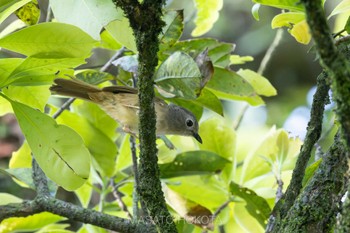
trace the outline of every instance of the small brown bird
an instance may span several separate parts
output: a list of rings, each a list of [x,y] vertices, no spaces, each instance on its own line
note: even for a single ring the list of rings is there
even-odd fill
[[[54,94],[79,98],[85,100],[91,101],[100,105],[102,109],[123,126],[123,130],[128,133],[137,134],[138,132],[138,118],[139,106],[137,89],[124,86],[113,86],[105,87],[101,89],[97,87],[76,79],[66,79],[58,78],[54,80],[55,84],[50,87],[51,92]],[[192,136],[199,142],[202,143],[202,140],[198,133],[198,122],[193,114],[185,108],[172,104],[168,104],[161,99],[156,97],[154,100],[156,114],[157,118],[156,129],[156,135],[162,135],[171,134],[175,135]]]

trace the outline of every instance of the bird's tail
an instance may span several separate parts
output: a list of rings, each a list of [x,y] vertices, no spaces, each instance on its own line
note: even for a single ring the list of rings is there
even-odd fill
[[[90,100],[91,102],[91,98],[89,94],[93,93],[102,92],[99,88],[84,82],[77,79],[68,79],[58,78],[54,80],[55,85],[54,83],[50,88],[51,93],[66,96],[80,98],[86,100]]]

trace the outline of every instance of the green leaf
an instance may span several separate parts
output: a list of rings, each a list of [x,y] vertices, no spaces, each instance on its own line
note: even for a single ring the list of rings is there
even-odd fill
[[[300,149],[301,143],[300,139],[289,138],[287,132],[281,129],[276,130],[273,126],[270,131],[261,142],[256,145],[254,149],[249,152],[244,161],[242,169],[241,182],[250,180],[266,174],[271,174],[271,171],[276,177],[280,178],[282,171],[292,170],[295,164],[296,159]]]
[[[252,14],[255,20],[259,21],[260,19],[259,15],[259,11],[261,4],[254,4],[251,11],[252,11]]]
[[[89,175],[90,167],[90,158],[89,153],[80,136],[70,128],[62,125],[58,125],[52,118],[36,110],[18,102],[8,99],[10,101],[17,119],[37,162],[49,178],[67,190],[74,190],[84,184]]]
[[[253,0],[254,2],[259,3],[262,5],[265,5],[274,7],[282,9],[287,9],[287,10],[304,12],[304,7],[302,3],[298,0]]]
[[[113,80],[114,76],[108,73],[95,70],[87,69],[85,70],[79,70],[78,73],[75,74],[75,77],[80,80],[81,80],[90,84],[96,85],[109,80]]]
[[[203,113],[203,104],[202,104],[196,100],[192,100],[177,98],[172,98],[171,101],[173,103],[180,106],[185,108],[191,111],[195,116],[198,121],[201,117]]]
[[[129,49],[135,53],[138,53],[138,50],[137,50],[135,38],[133,34],[133,31],[130,26],[129,21],[126,17],[122,17],[122,19],[113,21],[108,24],[105,28],[110,34],[114,39],[118,43],[124,46]]]
[[[93,160],[93,164],[96,169],[105,176],[112,176],[114,173],[114,165],[117,153],[117,148],[112,139],[107,136],[104,132],[97,127],[98,125],[94,122],[95,120],[99,121],[100,119],[104,118],[104,115],[100,116],[96,115],[101,113],[102,110],[97,110],[98,108],[96,105],[97,109],[93,108],[83,109],[81,114],[89,114],[90,121],[86,118],[82,116],[72,112],[64,111],[57,120],[58,123],[66,125],[75,130],[82,137],[92,156]],[[110,130],[115,130],[116,123],[114,121],[114,125],[110,125]],[[75,102],[72,106],[76,106]],[[80,111],[81,109],[75,111]],[[94,116],[96,116],[94,121]]]
[[[202,90],[200,96],[195,100],[191,100],[191,102],[195,104],[200,106],[205,107],[219,114],[219,115],[223,115],[223,107],[221,102],[216,95],[212,93],[209,89],[205,88],[203,89]]]
[[[21,203],[22,201],[23,200],[13,195],[6,193],[0,193],[0,205],[6,205],[12,203]],[[0,225],[0,230],[1,228],[1,223]]]
[[[17,17],[27,24],[28,25],[35,25],[38,21],[40,17],[40,10],[38,4],[36,0],[29,2],[20,8],[15,12]]]
[[[97,43],[90,36],[77,27],[67,24],[50,22],[52,23],[43,23],[28,27],[6,36],[0,39],[0,46],[7,49],[29,56],[34,56],[42,58],[85,58],[89,56],[93,47]]]
[[[11,168],[13,169],[8,169],[4,170],[5,173],[15,179],[19,181],[24,183],[26,187],[30,187],[31,189],[35,190],[35,188],[32,177],[32,169],[30,168]]]
[[[70,75],[73,71],[71,69],[86,62],[82,58],[58,58],[60,59],[52,58],[42,58],[28,57],[18,66],[12,72],[6,81],[3,85],[10,85],[8,84],[25,86],[46,85],[51,84],[53,79],[55,78],[57,74],[64,76],[66,74]]]
[[[246,62],[250,62],[254,60],[255,59],[251,56],[243,56],[235,55],[231,55],[230,58],[230,64],[234,65],[245,64]]]
[[[50,92],[48,86],[20,86],[22,87],[14,86],[7,86],[9,87],[3,89],[3,93],[7,96],[13,100],[23,103],[29,106],[40,110],[43,111],[50,96]]]
[[[202,38],[198,39],[194,39],[182,41],[178,42],[168,49],[159,54],[161,60],[165,60],[167,56],[173,53],[180,51],[190,54],[194,57],[196,57],[204,50],[208,49],[208,55],[213,63],[215,65],[225,67],[230,64],[230,56],[234,49],[235,45],[230,43],[224,43],[214,39],[208,38]]]
[[[16,217],[8,218],[2,221],[0,225],[0,232],[4,233],[19,232],[29,232],[37,230],[45,226],[65,219],[65,218],[62,217],[48,212],[41,212],[43,213],[36,214],[26,217]]]
[[[263,198],[257,195],[254,191],[247,188],[241,187],[237,184],[233,182],[231,182],[230,187],[230,191],[232,195],[237,196],[245,200],[246,204],[246,208],[250,215],[257,219],[264,228],[266,224],[271,212],[271,210],[266,200]]]
[[[305,186],[308,182],[313,176],[316,171],[321,163],[323,159],[321,158],[319,159],[306,168],[305,174],[303,178],[303,187],[305,187]]]
[[[163,164],[159,164],[161,174],[161,178],[167,178],[181,176],[199,175],[216,173],[221,171],[226,164],[230,162],[222,157],[212,152],[206,151],[188,151],[190,152],[185,152],[177,155],[173,162]]]
[[[266,78],[251,70],[247,69],[241,69],[236,73],[245,79],[254,89],[257,94],[260,95],[269,96],[273,96],[277,94],[277,92],[276,90]]]
[[[303,44],[307,44],[310,42],[311,38],[311,34],[309,33],[309,29],[306,20],[305,16],[306,17],[305,13],[301,12],[285,12],[287,13],[282,13],[274,17],[271,24],[272,28],[287,27],[289,28],[289,32],[298,42]]]
[[[91,186],[90,182],[86,182],[85,184],[73,192],[77,195],[77,196],[83,208],[88,208],[92,194],[92,184]]]
[[[8,17],[14,12],[21,7],[27,3],[31,1],[32,0],[20,0],[22,1],[14,0],[4,0],[0,1],[0,24]]]
[[[177,42],[180,38],[182,34],[184,26],[184,22],[183,10],[178,10],[176,11],[167,11],[165,14],[163,19],[166,25],[163,27],[162,32],[160,35],[159,41],[159,50],[161,51],[165,50],[170,47]]]
[[[197,65],[193,59],[188,55],[182,52],[175,52],[165,61],[161,64],[157,71],[155,75],[155,82],[157,87],[160,94],[166,97],[178,97],[188,99],[196,99],[199,94],[200,86],[201,74]]]
[[[208,82],[206,87],[212,90],[222,92],[228,94],[232,96],[232,98],[237,97],[244,97],[242,96],[249,97],[257,95],[254,91],[253,87],[245,80],[239,75],[235,72],[230,70],[219,67],[214,67],[214,75],[210,81]]]
[[[76,26],[80,28],[86,32],[92,37],[97,40],[101,39],[100,38],[100,32],[104,26],[111,22],[115,20],[121,20],[122,16],[122,11],[115,6],[112,1],[108,0],[51,0],[50,5],[54,14],[55,18],[60,22],[71,24]]]
[[[24,59],[18,58],[8,58],[4,59],[0,59],[0,87],[1,87],[5,86],[3,85],[12,72],[24,61]]]
[[[328,17],[328,19],[335,15],[347,12],[350,10],[350,0],[342,0],[342,2],[341,0],[337,6],[336,6]]]
[[[222,8],[223,4],[223,0],[195,0],[195,4],[197,9],[197,14],[195,20],[196,27],[195,28],[192,32],[192,36],[197,37],[202,35],[209,31],[213,26],[219,17],[219,12]]]
[[[168,187],[182,196],[209,209],[216,209],[225,202],[229,199],[229,195],[226,184],[213,176],[187,176],[185,177],[179,177],[167,179],[167,185]]]
[[[9,168],[31,168],[32,164],[31,150],[27,141],[24,141],[22,145],[17,151],[13,152],[9,163]]]
[[[103,30],[100,35],[101,39],[100,44],[99,46],[105,49],[107,49],[114,50],[114,51],[118,50],[122,48],[122,45],[113,38],[109,31],[105,30]]]

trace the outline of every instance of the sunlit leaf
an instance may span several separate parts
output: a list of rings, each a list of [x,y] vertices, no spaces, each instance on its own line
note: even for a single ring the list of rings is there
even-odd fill
[[[167,178],[179,176],[184,176],[206,174],[211,174],[215,173],[220,172],[223,168],[229,161],[218,155],[212,152],[207,151],[203,151],[197,150],[199,151],[191,151],[182,153],[177,155],[173,162],[163,164],[159,164],[161,174],[161,178]]]
[[[235,55],[231,55],[230,58],[230,64],[237,65],[241,64],[245,64],[246,62],[250,62],[254,60],[255,59],[251,56],[243,56]]]
[[[167,179],[167,186],[171,189],[179,194],[185,198],[190,200],[205,207],[209,209],[215,209],[217,208],[228,200],[229,196],[226,186],[223,182],[219,180],[212,176],[188,176],[184,177],[179,177]]]
[[[194,20],[196,25],[195,29],[192,32],[192,36],[197,37],[202,35],[209,31],[213,26],[219,17],[219,12],[221,9],[223,5],[223,0],[195,0],[195,4],[197,9],[197,14],[195,20]]]
[[[7,81],[7,79],[10,75],[24,60],[25,59],[17,58],[8,58],[6,59],[0,59],[0,87],[3,87],[5,82]]]
[[[337,6],[336,6],[328,17],[328,19],[335,15],[347,12],[350,10],[350,0],[342,0],[342,2],[341,0]]]
[[[110,34],[114,40],[115,40],[120,44],[124,46],[129,49],[135,53],[139,52],[137,50],[135,38],[133,34],[133,32],[130,26],[129,21],[126,17],[122,17],[122,19],[113,21],[108,24],[105,28]]]
[[[76,190],[74,192],[78,198],[81,204],[84,208],[87,208],[90,202],[90,201],[92,194],[92,185],[88,182],[85,183],[85,184]]]
[[[101,38],[100,43],[101,41],[100,46],[101,48],[113,50],[115,51],[118,50],[122,48],[122,45],[113,38],[109,31],[105,30],[103,30],[100,35]]]
[[[274,17],[271,23],[272,28],[287,27],[289,28],[289,32],[298,42],[303,44],[307,44],[310,42],[311,38],[311,33],[310,35],[309,30],[305,17],[306,17],[305,13],[301,12],[285,12],[287,13],[282,13]]]
[[[65,219],[63,217],[47,212],[43,212],[41,213],[36,214],[26,217],[16,217],[8,218],[2,221],[0,225],[0,232],[4,233],[19,232],[29,232],[37,230],[45,226]]]
[[[52,118],[36,110],[18,102],[7,99],[10,101],[20,126],[38,163],[48,177],[59,185],[68,190],[73,190],[84,184],[89,175],[90,167],[90,155],[81,138],[77,133],[70,128],[62,125],[58,125]]]
[[[262,5],[272,6],[273,7],[295,11],[304,11],[304,7],[302,3],[298,0],[253,0],[254,2],[259,3]]]
[[[18,66],[12,72],[6,81],[3,85],[8,85],[10,84],[20,86],[24,86],[47,85],[52,83],[52,81],[58,74],[63,76],[66,74],[70,74],[74,71],[68,70],[85,63],[84,58],[61,58],[57,59],[47,58],[42,58],[28,57]]]
[[[36,0],[29,2],[20,8],[15,12],[16,16],[28,25],[35,25],[38,21],[40,17],[40,10],[38,4]]]
[[[232,209],[233,215],[233,220],[235,224],[231,224],[233,225],[232,227],[235,232],[248,232],[261,233],[265,232],[265,228],[261,226],[261,224],[254,218],[251,215],[247,210],[246,207],[246,203],[242,202],[244,203],[234,203],[233,210]],[[230,223],[229,226],[231,227]]]
[[[29,56],[34,56],[44,58],[85,58],[89,56],[92,48],[96,43],[90,36],[77,27],[68,24],[58,23],[54,23],[43,23],[28,27],[6,36],[0,39],[0,47],[1,47]]]
[[[170,56],[167,60],[162,63],[158,69],[155,75],[155,82],[158,89],[159,93],[166,97],[178,97],[188,99],[195,99],[199,95],[200,87],[201,74],[197,65],[193,59],[188,55],[182,52],[177,52]]]
[[[5,171],[8,175],[17,180],[23,183],[24,185],[25,186],[35,190],[35,188],[32,177],[32,169],[30,168],[13,168],[11,169],[6,169]]]
[[[219,115],[223,115],[223,107],[221,102],[216,95],[212,93],[209,89],[205,88],[203,89],[202,90],[200,96],[195,100],[191,100],[191,102],[195,104],[200,106],[205,107],[219,114]]]
[[[97,40],[100,39],[100,32],[104,26],[111,22],[115,20],[120,20],[122,17],[122,11],[115,6],[112,1],[106,0],[51,0],[50,5],[57,21],[74,25],[80,28]]]
[[[17,151],[13,152],[9,163],[9,168],[31,168],[32,164],[31,150],[26,140],[24,142],[20,148]]]
[[[269,216],[270,216],[271,210],[268,204],[265,199],[257,195],[254,191],[247,188],[241,187],[237,184],[233,182],[231,182],[230,187],[231,194],[238,197],[242,198],[246,203],[246,208],[249,213],[250,213],[264,228],[266,224]]]
[[[40,110],[43,111],[50,96],[50,92],[48,88],[48,86],[20,86],[22,87],[14,86],[9,86],[6,88],[4,88],[3,93],[9,97],[13,100],[20,102],[32,107]]]
[[[117,148],[112,139],[108,137],[105,133],[94,125],[96,120],[98,121],[103,118],[98,116],[94,119],[94,114],[99,113],[99,111],[94,108],[89,109],[84,107],[76,111],[82,110],[85,114],[91,114],[90,118],[91,122],[84,116],[79,115],[68,111],[63,112],[57,120],[58,123],[68,126],[76,131],[83,139],[92,156],[93,160],[93,164],[96,169],[105,176],[112,176],[114,173],[114,165],[117,153]],[[115,129],[116,124],[114,121],[114,125],[110,125],[110,130]]]
[[[314,175],[316,170],[317,170],[323,159],[321,158],[319,159],[306,168],[305,174],[303,178],[303,185],[304,187],[313,176]]]
[[[1,1],[0,2],[0,24],[8,17],[14,12],[21,7],[27,3],[31,1],[32,0],[20,0],[22,1],[14,0],[5,0]]]
[[[273,96],[277,94],[277,92],[276,90],[266,78],[251,70],[247,69],[241,69],[236,73],[238,74],[251,84],[255,91],[258,95],[271,96]]]

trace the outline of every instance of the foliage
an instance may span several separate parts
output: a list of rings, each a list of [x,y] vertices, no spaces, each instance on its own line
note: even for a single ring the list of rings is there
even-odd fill
[[[102,87],[110,85],[109,81],[123,85],[132,83],[133,78],[137,77],[137,52],[135,37],[123,12],[109,0],[49,0],[54,17],[48,22],[38,23],[37,1],[14,1],[8,0],[0,4],[0,23],[13,14],[28,24],[17,31],[10,22],[0,40],[0,47],[16,53],[16,57],[0,58],[0,115],[14,112],[26,140],[20,149],[14,153],[10,161],[10,168],[2,171],[24,187],[34,188],[33,181],[27,178],[31,172],[31,153],[49,179],[50,191],[54,196],[58,186],[75,193],[84,208],[92,207],[102,212],[126,218],[126,211],[119,204],[124,203],[129,211],[133,210],[133,180],[130,136],[116,130],[119,125],[96,105],[78,100],[74,101],[69,111],[64,111],[55,120],[53,116],[59,109],[58,102],[50,98],[48,87],[56,77],[66,78],[74,76],[79,79]],[[256,133],[247,146],[242,144],[243,132],[232,128],[224,117],[223,100],[246,102],[254,107],[266,104],[262,98],[277,95],[276,90],[264,76],[250,69],[233,70],[232,66],[253,60],[248,56],[233,55],[235,45],[208,38],[198,38],[213,27],[223,3],[219,1],[208,1],[196,0],[197,15],[194,21],[196,26],[192,33],[195,38],[180,40],[184,27],[183,11],[164,9],[164,22],[163,33],[159,35],[160,44],[158,53],[159,63],[154,79],[154,85],[158,97],[191,110],[198,117],[216,115],[200,122],[200,133],[204,144],[198,145],[192,138],[179,136],[168,137],[176,149],[170,150],[164,141],[158,140],[158,153],[160,173],[167,203],[172,209],[173,216],[186,221],[175,221],[180,232],[200,232],[200,227],[219,231],[219,226],[240,231],[263,232],[270,212],[274,205],[277,189],[286,190],[302,143],[299,139],[289,138],[286,130],[273,128]],[[272,28],[287,27],[290,34],[300,43],[307,44],[311,41],[303,7],[297,0],[253,0],[258,4],[275,7],[285,11],[274,17],[271,23]],[[44,212],[29,217],[4,219],[0,226],[1,232],[40,230],[37,232],[53,231],[68,232],[66,223],[61,223],[62,217]],[[109,73],[93,68],[87,69],[81,67],[101,50],[109,52],[119,50],[124,55],[111,63],[118,72]],[[344,13],[349,14],[349,1],[343,0],[334,9],[329,17]],[[1,192],[1,205],[22,202],[19,198]],[[115,189],[121,194],[118,201],[109,202],[104,198]],[[83,225],[78,232],[98,232],[102,230],[90,225]],[[91,201],[93,192],[97,192],[101,197],[98,204]],[[306,182],[317,168],[318,164],[310,166]],[[253,11],[255,18],[259,18],[257,4]],[[283,181],[284,187],[277,185],[277,181]]]

